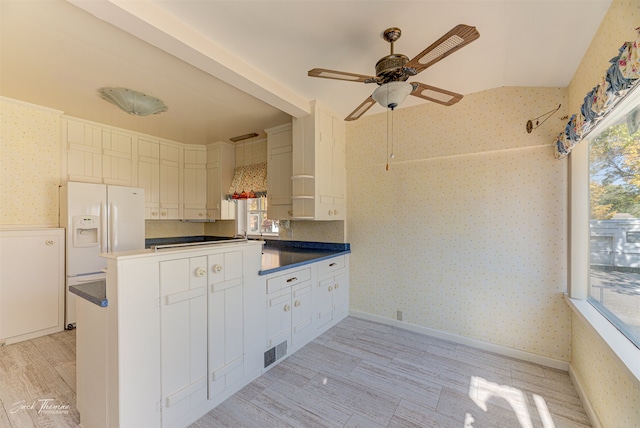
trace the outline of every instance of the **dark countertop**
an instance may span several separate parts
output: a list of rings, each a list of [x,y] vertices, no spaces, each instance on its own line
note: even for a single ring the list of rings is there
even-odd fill
[[[100,281],[91,282],[70,286],[69,291],[101,307],[108,307],[108,301],[106,297],[106,280],[98,280]]]
[[[346,243],[327,243],[295,241],[287,241],[267,240],[263,248],[262,261],[262,268],[259,272],[259,275],[267,275],[276,272],[297,267],[322,260],[350,253],[350,244]]]
[[[266,239],[263,249],[262,262],[262,267],[258,275],[267,275],[276,272],[297,267],[302,265],[350,253],[350,243],[331,243],[296,241],[272,240]],[[229,237],[207,236],[190,236],[186,237],[180,237],[158,238],[146,239],[145,246],[149,248],[156,245],[170,245],[184,243],[192,243],[225,240],[231,239]]]

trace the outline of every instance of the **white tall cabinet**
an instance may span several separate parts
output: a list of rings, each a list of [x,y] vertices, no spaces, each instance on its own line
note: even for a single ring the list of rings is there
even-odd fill
[[[315,100],[312,104],[312,113],[304,117],[293,119],[293,157],[292,190],[293,218],[304,220],[344,220],[346,216],[346,180],[345,157],[345,131],[344,120]]]
[[[292,125],[289,123],[277,127],[266,129],[267,137],[267,153],[268,157],[267,168],[268,205],[267,217],[271,219],[287,220],[292,218],[293,213],[292,200],[292,181],[291,181],[293,162],[292,131]]]

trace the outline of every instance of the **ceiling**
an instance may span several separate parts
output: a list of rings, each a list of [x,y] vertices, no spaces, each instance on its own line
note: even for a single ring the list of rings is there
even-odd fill
[[[282,124],[309,111],[309,101],[318,99],[344,118],[372,93],[376,85],[307,77],[308,69],[319,67],[374,76],[375,63],[389,52],[389,44],[382,39],[382,32],[389,27],[400,27],[403,35],[395,44],[395,51],[411,58],[459,23],[476,26],[481,38],[410,79],[459,93],[468,94],[502,86],[567,87],[610,4],[611,0],[487,0],[401,1],[363,0],[356,1],[266,0],[251,1],[177,0],[46,0],[40,1],[0,0],[0,95],[64,111],[69,115],[187,143],[206,144]],[[129,116],[98,97],[96,90],[104,86],[126,86],[163,99],[169,107],[168,112],[148,117]],[[410,96],[400,108],[427,102]],[[384,112],[381,106],[373,106],[366,115]]]

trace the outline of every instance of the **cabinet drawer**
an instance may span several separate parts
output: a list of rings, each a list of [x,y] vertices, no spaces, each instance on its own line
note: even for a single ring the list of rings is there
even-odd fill
[[[300,270],[292,271],[282,275],[267,279],[267,293],[271,293],[279,290],[285,287],[289,287],[300,283],[309,280],[311,276],[310,268],[306,268]]]
[[[345,267],[345,256],[339,256],[318,262],[318,275],[321,277],[332,273]]]

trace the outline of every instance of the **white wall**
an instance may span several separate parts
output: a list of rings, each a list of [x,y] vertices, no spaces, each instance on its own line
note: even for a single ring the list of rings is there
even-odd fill
[[[348,237],[352,247],[351,268],[351,309],[395,320],[397,310],[403,310],[405,322],[566,362],[570,357],[570,311],[561,298],[566,288],[567,224],[566,160],[555,160],[551,146],[553,136],[562,126],[562,110],[529,135],[525,128],[526,121],[566,103],[566,88],[499,88],[465,96],[459,104],[450,107],[428,104],[397,110],[394,117],[394,158],[386,172],[386,113],[365,117],[347,125]]]

